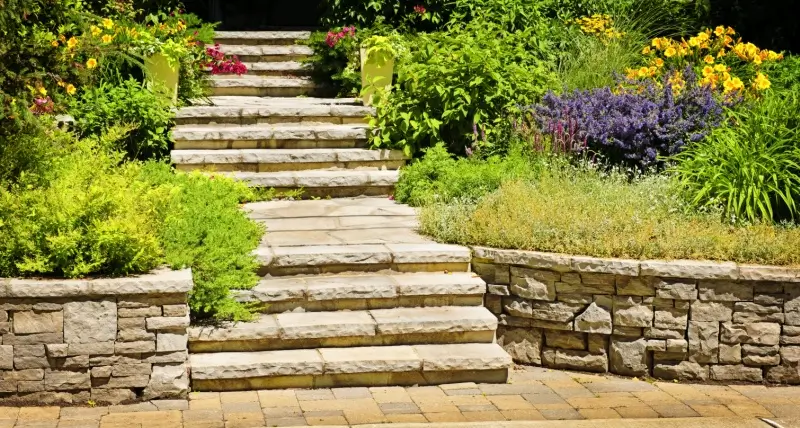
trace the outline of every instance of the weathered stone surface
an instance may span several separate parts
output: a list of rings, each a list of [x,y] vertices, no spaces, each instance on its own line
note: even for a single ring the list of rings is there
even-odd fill
[[[69,302],[64,305],[64,341],[70,344],[103,342],[115,340],[117,331],[117,311],[116,302],[109,300],[99,301]]]
[[[688,310],[684,309],[670,308],[657,308],[654,313],[654,327],[658,328],[678,330],[685,330],[688,322]]]
[[[132,328],[128,329],[120,329],[117,334],[117,340],[122,342],[143,341],[152,341],[156,339],[156,336],[154,332],[150,332],[143,328]]]
[[[188,314],[186,316],[178,317],[152,317],[146,319],[146,326],[147,330],[165,331],[175,331],[173,330],[182,331],[189,327],[190,321]]]
[[[415,345],[412,349],[422,361],[422,371],[480,370],[492,370],[508,368],[512,365],[512,359],[501,347],[495,344],[479,344]],[[386,355],[381,347],[376,347],[376,358],[386,359]],[[326,372],[328,369],[328,360],[325,354],[325,350],[321,350],[326,363]],[[395,356],[394,349],[389,355]]]
[[[59,391],[66,391],[80,389],[89,389],[91,386],[89,372],[85,370],[83,371],[46,371],[44,379],[45,386],[48,390]]]
[[[591,333],[608,334],[612,334],[612,318],[610,313],[606,310],[594,303],[591,303],[586,310],[575,318],[574,327],[576,331]]]
[[[800,327],[784,325],[782,328],[782,334],[780,340],[780,345],[800,345]]]
[[[513,265],[519,265],[537,269],[546,269],[561,272],[569,272],[571,269],[571,256],[559,254],[529,251],[511,250],[496,250],[495,263]]]
[[[45,312],[21,311],[14,314],[13,322],[14,334],[52,333],[63,331],[64,325],[63,313],[61,311]]]
[[[509,296],[510,294],[509,286],[497,284],[487,284],[487,293],[492,295],[499,296]]]
[[[697,289],[695,281],[684,279],[668,279],[660,278],[655,280],[656,286],[656,297],[664,299],[689,300],[697,300]]]
[[[698,294],[700,300],[733,302],[742,301],[752,301],[754,292],[752,283],[742,283],[727,281],[710,281],[700,280],[698,286]]]
[[[67,357],[68,355],[68,350],[69,344],[46,344],[46,353],[48,357],[54,358]]]
[[[578,332],[574,332],[551,330],[545,330],[545,342],[547,347],[564,349],[581,350],[586,350],[586,341],[583,333]]]
[[[193,283],[190,269],[174,271],[167,269],[158,269],[149,274],[134,277],[82,280],[46,279],[11,279],[7,288],[0,287],[0,298],[51,298],[81,296],[106,296],[150,294],[188,293],[192,288]]]
[[[610,295],[614,294],[614,284],[589,284],[580,282],[579,278],[577,282],[565,282],[564,280],[568,274],[564,274],[561,281],[555,283],[556,292],[559,294],[565,293],[566,294],[603,294]]]
[[[648,375],[650,362],[647,350],[647,341],[644,339],[638,339],[630,341],[612,337],[610,347],[610,371],[618,374],[634,376]]]
[[[651,327],[653,324],[653,311],[652,307],[643,305],[633,297],[615,297],[614,302],[614,311],[613,316],[614,322],[614,326],[627,327]]]
[[[653,376],[657,378],[671,380],[675,379],[680,380],[697,380],[704,381],[708,379],[709,375],[709,370],[708,366],[703,366],[695,362],[687,361],[682,361],[676,364],[656,364],[653,369]]]
[[[747,365],[769,366],[778,365],[780,362],[779,347],[778,345],[770,346],[742,345],[743,357],[742,362]]]
[[[511,267],[511,284],[510,289],[512,294],[528,299],[553,301],[556,297],[555,283],[560,277],[558,272]]]
[[[577,304],[588,305],[594,301],[594,296],[590,295],[582,294],[559,294],[556,299],[560,302]],[[609,297],[607,296],[596,296],[599,297]]]
[[[503,326],[499,326],[497,330],[497,342],[512,358],[516,363],[541,365],[542,331],[537,329],[507,327]]]
[[[505,314],[501,314],[499,317],[498,324],[503,326],[516,327],[523,327],[530,328],[532,319],[517,317]]]
[[[783,294],[756,294],[753,299],[753,302],[758,304],[765,305],[773,305],[782,306],[784,303],[784,298]]]
[[[585,273],[597,273],[612,274],[630,276],[638,276],[639,272],[639,262],[635,260],[600,258],[581,256],[571,256],[571,267],[573,271]]]
[[[162,310],[160,306],[150,306],[152,307],[138,308],[118,308],[118,314],[119,318],[135,318],[154,317],[158,317],[162,315]]]
[[[125,364],[117,365],[112,367],[112,376],[117,377],[122,377],[142,375],[149,375],[151,371],[151,365],[147,363],[139,363],[135,364]]]
[[[155,342],[151,341],[139,341],[137,342],[118,342],[114,344],[115,349],[115,353],[120,354],[131,354],[140,353],[155,352]]]
[[[381,334],[397,335],[406,334],[475,331],[494,331],[497,326],[497,318],[483,307],[457,307],[397,308],[387,309],[376,309],[363,314],[368,318],[372,317],[377,325],[377,332]],[[278,316],[279,323],[283,326],[283,315]],[[360,313],[352,311],[350,315],[356,315]],[[318,314],[306,314],[317,318]]]
[[[713,322],[708,322],[690,321],[688,329],[688,344],[689,360],[698,363],[716,363],[718,360],[719,346],[719,323]]]
[[[142,354],[142,361],[154,364],[184,363],[187,359],[187,351],[176,351],[178,352],[173,352],[150,354]]]
[[[655,286],[651,277],[638,277],[622,276],[617,278],[616,287],[616,295],[647,296],[655,296]]]
[[[107,378],[112,376],[113,366],[100,366],[98,367],[91,367],[90,373],[92,378]]]
[[[532,304],[530,300],[518,298],[511,296],[513,297],[503,297],[503,307],[505,312],[515,317],[530,318],[532,317]]]
[[[99,388],[91,390],[91,399],[99,404],[108,404],[115,405],[135,400],[137,398],[135,393],[130,389],[114,389]]]
[[[740,324],[755,323],[767,322],[772,323],[778,323],[782,324],[784,321],[784,314],[782,313],[761,314],[749,312],[735,312],[732,319],[734,323]]]
[[[688,352],[688,341],[684,339],[666,339],[666,352],[677,352],[684,353]]]
[[[666,346],[666,340],[660,339],[646,339],[647,347],[646,347],[647,351],[656,351],[665,352],[667,351]]]
[[[108,341],[110,342],[89,343],[68,344],[67,356],[88,355],[112,355],[114,352],[114,342]]]
[[[685,337],[685,331],[681,330],[674,330],[655,328],[646,328],[644,333],[644,337],[648,338],[665,339],[681,339]]]
[[[577,311],[582,309],[583,305],[579,304],[572,304],[561,302],[540,302],[534,301],[532,303],[531,318],[539,320],[562,322],[572,321]]]
[[[14,370],[14,347],[10,345],[0,345],[0,370]]]
[[[189,310],[188,305],[184,304],[178,304],[176,305],[163,305],[162,308],[163,312],[163,316],[168,317],[181,317],[189,315]]]
[[[545,348],[542,354],[542,364],[547,367],[566,369],[580,370],[603,373],[608,371],[608,359],[606,354],[593,354],[586,351],[566,350]]]
[[[676,278],[715,279],[737,279],[739,275],[739,271],[736,263],[730,262],[720,262],[685,260],[663,261],[653,260],[640,261],[641,270],[640,273],[643,276],[652,276]]]
[[[748,367],[744,365],[712,365],[710,368],[710,379],[718,381],[737,381],[762,382],[762,372],[761,368],[755,367]]]
[[[759,345],[775,345],[779,343],[781,327],[778,323],[756,323],[744,324],[722,323],[721,328],[720,340],[724,343],[758,344]]]
[[[639,337],[643,336],[643,329],[636,327],[623,327],[615,325],[612,332],[612,335],[616,336],[635,337]]]
[[[28,369],[26,370],[18,370],[6,372],[3,379],[10,381],[40,381],[44,379],[45,369]]]
[[[780,348],[780,355],[783,362],[786,363],[795,364],[800,363],[800,346],[784,346]]]
[[[741,364],[742,360],[742,348],[741,344],[736,344],[730,345],[722,343],[719,349],[719,364]]]
[[[609,336],[601,334],[588,334],[587,344],[587,348],[590,353],[595,354],[605,354],[608,347]]]
[[[42,333],[23,335],[9,334],[3,335],[3,345],[27,345],[53,343],[61,343],[63,340],[63,333]]]
[[[772,266],[765,266],[741,264],[739,266],[739,279],[747,281],[766,281],[789,282],[797,282],[800,277],[800,270],[795,268]]]
[[[767,368],[765,377],[767,381],[775,383],[787,383],[796,384],[800,383],[800,367],[796,364],[781,364],[781,365],[769,367]]]
[[[693,321],[710,322],[724,322],[731,321],[733,312],[732,305],[726,302],[719,302],[696,300],[691,305],[691,316]]]
[[[189,376],[187,368],[185,364],[177,365],[159,365],[153,366],[151,375],[147,386],[144,391],[143,396],[144,399],[160,398],[184,398],[188,395],[189,389]]]
[[[106,388],[110,389],[119,388],[143,388],[147,386],[150,376],[149,375],[139,375],[120,377],[110,377],[106,383],[99,385],[92,385],[101,388]]]

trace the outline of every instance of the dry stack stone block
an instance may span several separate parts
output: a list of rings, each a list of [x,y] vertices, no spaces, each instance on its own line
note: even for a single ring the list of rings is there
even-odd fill
[[[189,384],[187,361],[187,329],[189,325],[188,294],[192,287],[192,276],[189,270],[175,271],[161,270],[144,276],[115,279],[69,280],[36,280],[0,279],[0,403],[44,403],[62,404],[94,402],[113,404],[144,399],[181,398],[187,396]]]
[[[625,260],[474,247],[473,270],[489,284],[485,304],[498,318],[497,342],[519,363],[541,365],[548,367],[683,380],[760,381],[800,384],[800,269],[782,267],[743,265],[729,262]]]

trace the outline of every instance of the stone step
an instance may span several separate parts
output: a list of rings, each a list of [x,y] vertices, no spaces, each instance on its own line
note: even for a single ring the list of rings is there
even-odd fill
[[[311,34],[311,31],[217,31],[215,34],[215,42],[224,45],[289,45],[308,40]]]
[[[218,124],[198,125],[179,125],[173,128],[172,135],[176,150],[193,149],[295,149],[318,148],[348,148],[365,147],[367,138],[367,130],[364,125],[354,124],[341,125],[337,124],[293,123],[284,124],[262,124],[242,126]]]
[[[189,348],[192,353],[280,350],[364,346],[379,346],[425,344],[480,343],[493,343],[498,319],[483,306],[469,307],[432,307],[377,309],[362,311],[314,312],[292,312],[263,316],[256,322],[229,324],[216,327],[192,327],[189,333]]]
[[[190,354],[189,359],[192,370],[192,390],[197,391],[224,391],[285,388],[319,388],[353,386],[429,385],[466,382],[507,383],[509,369],[512,365],[511,357],[497,344],[490,343],[467,344],[392,346],[246,352],[233,352]]]
[[[324,311],[382,309],[402,307],[483,306],[483,296],[486,291],[486,285],[481,278],[470,272],[455,272],[450,274],[440,273],[378,274],[349,274],[264,278],[254,289],[234,291],[234,296],[238,301],[257,306],[262,313],[277,313],[300,310],[317,312]],[[270,234],[286,232],[270,232]]]
[[[176,123],[180,125],[189,124],[229,124],[242,125],[292,123],[366,124],[368,116],[374,114],[374,108],[354,104],[326,103],[324,99],[319,99],[319,103],[291,103],[284,101],[262,102],[254,102],[253,98],[257,100],[266,100],[262,98],[250,97],[210,97],[211,102],[215,103],[221,98],[243,98],[239,103],[231,105],[227,102],[223,105],[202,105],[180,108],[176,114]]]
[[[303,190],[302,198],[327,197],[346,197],[391,195],[399,178],[399,170],[365,170],[332,169],[326,170],[287,171],[269,172],[222,172],[238,180],[245,181],[250,187],[272,188],[280,192],[299,189]]]
[[[406,158],[402,151],[355,149],[225,149],[223,150],[172,150],[171,155],[172,161],[179,170],[235,171],[256,172],[296,171],[326,169],[391,170],[396,170],[405,164]]]
[[[335,222],[329,222],[327,228],[331,229],[350,228],[364,228],[364,218],[372,218],[377,217],[387,221],[408,220],[415,220],[416,210],[409,206],[400,204],[387,198],[363,198],[295,201],[291,200],[278,200],[250,203],[242,207],[248,214],[250,218],[269,222],[269,228],[270,232],[281,231],[312,230],[325,226],[317,226],[319,220],[333,218]],[[355,221],[341,222],[354,217]],[[289,222],[279,226],[278,221]],[[309,223],[316,226],[309,228]]]
[[[231,75],[217,75],[210,78],[211,94],[218,96],[251,96],[286,97],[313,96],[319,93],[320,89],[310,78],[300,77],[278,77],[246,75],[239,76]]]
[[[274,62],[295,61],[306,58],[314,54],[311,47],[303,45],[258,45],[220,44],[219,50],[227,55],[235,55],[243,62]]]
[[[259,246],[255,251],[261,265],[260,272],[263,276],[268,274],[274,276],[350,272],[375,272],[385,270],[400,272],[468,272],[472,253],[465,247],[431,242],[422,244],[392,243],[380,245],[316,245],[294,246]]]
[[[310,74],[312,70],[311,64],[295,61],[283,61],[279,62],[264,62],[244,63],[247,68],[247,75],[268,76],[306,76]]]

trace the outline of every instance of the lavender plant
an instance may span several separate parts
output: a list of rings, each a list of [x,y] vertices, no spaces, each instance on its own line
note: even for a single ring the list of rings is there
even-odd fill
[[[651,83],[638,83],[634,85],[620,78],[620,84],[614,89],[608,87],[585,91],[578,90],[560,95],[551,92],[546,95],[541,103],[526,108],[526,124],[551,141],[562,141],[566,138],[570,142],[586,142],[582,144],[567,144],[577,150],[590,150],[612,163],[641,168],[660,166],[660,158],[678,153],[687,145],[700,140],[721,123],[725,101],[716,98],[710,87],[697,85],[695,73],[688,69],[683,72],[684,85],[674,87],[666,78],[661,86]]]

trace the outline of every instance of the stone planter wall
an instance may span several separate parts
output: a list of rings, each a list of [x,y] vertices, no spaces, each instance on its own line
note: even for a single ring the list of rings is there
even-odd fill
[[[85,404],[90,400],[100,403],[117,403],[144,399],[186,397],[189,385],[187,358],[187,329],[189,325],[188,292],[193,288],[190,270],[176,271],[165,270],[137,277],[114,279],[72,280],[36,280],[0,279],[0,403],[61,404],[68,403]]]
[[[473,268],[489,285],[484,304],[499,317],[498,341],[517,362],[559,368],[668,379],[800,383],[800,269],[690,261],[643,261],[595,258],[533,252],[474,248]]]

